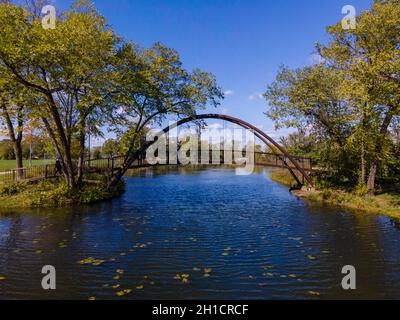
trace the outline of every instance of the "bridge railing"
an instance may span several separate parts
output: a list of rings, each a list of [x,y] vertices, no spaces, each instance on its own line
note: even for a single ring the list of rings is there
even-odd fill
[[[261,152],[254,152],[255,162],[257,164],[262,164],[279,167],[286,167],[285,162],[290,168],[295,168],[294,164],[290,160],[289,158],[282,154],[269,153]],[[294,156],[290,157],[295,160],[300,166],[302,168],[306,170],[312,170],[312,166],[311,159],[306,157]]]
[[[291,162],[289,158],[282,154],[269,153],[256,151],[251,153],[250,155],[242,152],[243,158],[247,158],[252,157],[256,165],[262,165],[280,168],[284,168],[288,166],[293,169],[296,169],[295,165]],[[204,159],[204,153],[199,152],[197,156],[198,162],[200,164],[215,164],[213,160],[216,156],[218,160],[218,152],[220,153],[219,157],[219,161],[217,161],[217,164],[225,164],[225,150],[209,150],[208,161]],[[300,166],[303,170],[311,171],[312,169],[311,159],[306,157],[291,156]],[[174,159],[174,161],[170,161],[168,153],[166,158],[159,158],[159,164],[175,164],[179,163],[179,159]],[[148,164],[143,155],[142,159],[132,165],[132,167],[144,166]],[[233,151],[229,151],[229,154],[233,155]],[[234,163],[233,159],[232,157],[230,163]],[[215,156],[216,151],[217,155]]]
[[[56,176],[56,171],[55,164],[47,164],[45,165],[39,165],[18,169],[0,171],[0,183],[13,183],[18,181],[47,179]],[[86,160],[84,162],[84,171],[112,171],[119,168],[123,165],[125,158],[124,156],[113,156],[115,157],[110,157]],[[273,153],[259,152],[254,152],[252,156],[255,164],[281,168],[286,167],[285,162],[293,169],[296,169],[292,165],[288,158],[283,155],[278,155]],[[312,171],[311,158],[294,156],[292,157],[304,170]],[[135,160],[131,167],[137,167],[146,166],[147,162],[143,154],[139,159]],[[220,149],[220,164],[224,164],[225,151]],[[210,150],[208,164],[213,164],[213,151]],[[164,159],[167,164],[169,163],[169,159]],[[199,153],[199,161],[202,159]],[[249,155],[244,155],[244,157],[249,157]]]

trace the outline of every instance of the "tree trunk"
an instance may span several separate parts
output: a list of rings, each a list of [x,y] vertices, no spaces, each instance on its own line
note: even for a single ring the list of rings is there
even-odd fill
[[[62,159],[62,165],[65,178],[68,185],[73,189],[77,187],[75,179],[75,175],[74,170],[70,147],[59,113],[57,109],[57,106],[53,98],[52,94],[48,93],[47,96],[49,100],[50,105],[49,106],[49,111],[51,115],[54,122],[55,126],[61,145],[62,155],[61,153]],[[57,143],[57,140],[54,134],[54,132],[50,126],[46,126],[49,131],[50,129],[51,136],[55,143]]]
[[[17,135],[15,132],[14,126],[11,120],[11,118],[8,112],[6,104],[2,104],[3,118],[6,123],[8,131],[9,138],[13,145],[14,152],[16,159],[16,163],[17,175],[19,179],[23,179],[23,164],[22,145],[22,141],[23,133],[22,132],[23,128],[22,107],[19,106],[17,112]]]
[[[18,176],[21,180],[23,177],[23,158],[21,141],[19,141],[18,139],[14,141],[13,146],[16,159],[16,166],[18,174]]]
[[[375,185],[378,166],[379,160],[379,156],[383,149],[384,141],[387,135],[389,126],[392,121],[394,113],[394,108],[390,108],[388,112],[385,117],[380,130],[379,136],[375,144],[375,148],[370,168],[368,182],[367,187],[368,185],[368,194],[372,196],[375,194]]]
[[[77,186],[79,187],[81,186],[83,181],[84,168],[84,164],[85,144],[85,128],[83,127],[84,128],[81,127],[79,134],[79,138],[80,146],[78,163],[77,174]]]
[[[362,138],[361,153],[361,183],[364,187],[366,183],[366,171],[365,154],[365,149],[364,138]]]
[[[370,167],[370,171],[368,181],[367,188],[368,186],[368,194],[372,196],[375,194],[375,184],[376,176],[377,172],[378,162],[377,160],[373,160]]]

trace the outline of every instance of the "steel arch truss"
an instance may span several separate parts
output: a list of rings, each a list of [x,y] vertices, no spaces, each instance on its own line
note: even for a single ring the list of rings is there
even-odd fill
[[[239,125],[240,126],[253,132],[255,136],[267,145],[273,152],[276,156],[280,158],[286,168],[291,174],[296,181],[300,186],[303,184],[293,170],[297,170],[312,188],[315,188],[315,184],[309,175],[289,153],[273,139],[268,135],[261,130],[247,122],[237,118],[230,116],[226,115],[214,114],[201,114],[199,115],[195,115],[178,121],[172,125],[165,128],[161,131],[165,134],[171,130],[177,127],[185,124],[191,122],[198,120],[215,119],[222,120]],[[155,141],[151,142],[146,142],[142,147],[138,153],[143,154]],[[281,153],[276,152],[277,148]],[[293,165],[295,169],[291,169]],[[291,162],[292,166],[289,166]]]

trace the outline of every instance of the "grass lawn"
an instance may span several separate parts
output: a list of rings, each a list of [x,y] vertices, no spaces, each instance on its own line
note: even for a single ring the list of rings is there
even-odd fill
[[[16,161],[14,160],[0,160],[0,171],[11,170],[16,168]],[[54,163],[54,160],[32,160],[32,166],[39,165],[50,164]],[[30,161],[28,160],[24,160],[24,167],[29,167],[30,165]]]

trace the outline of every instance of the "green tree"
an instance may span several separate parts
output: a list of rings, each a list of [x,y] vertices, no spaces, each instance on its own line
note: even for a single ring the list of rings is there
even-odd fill
[[[13,160],[15,159],[15,155],[14,151],[13,144],[10,140],[4,140],[0,141],[0,159],[3,160]]]
[[[354,125],[357,120],[352,113],[353,106],[344,99],[341,90],[341,84],[344,78],[342,73],[322,65],[319,65],[292,70],[282,66],[275,81],[268,86],[264,96],[268,102],[269,108],[266,115],[276,122],[276,128],[287,127],[295,127],[301,132],[308,130],[314,136],[320,150],[316,155],[319,164],[329,168],[341,179],[346,176],[352,180],[356,179],[354,173],[353,158],[347,147],[347,141],[354,132]]]
[[[118,141],[117,141],[113,139],[107,139],[104,143],[102,147],[101,153],[103,157],[113,157],[122,154],[121,151],[120,145],[119,145]]]
[[[15,158],[19,176],[22,176],[23,160],[23,156],[22,143],[25,126],[30,114],[31,92],[15,81],[8,76],[4,68],[0,67],[0,111],[1,113],[0,122],[13,146]]]
[[[326,45],[318,48],[321,55],[326,61],[326,63],[345,72],[346,80],[343,87],[348,99],[354,101],[357,108],[354,113],[362,120],[358,129],[363,140],[372,145],[367,186],[370,194],[375,193],[375,183],[379,164],[384,163],[387,146],[390,142],[389,133],[390,127],[396,117],[400,117],[400,34],[399,30],[400,18],[400,6],[398,0],[389,0],[385,1],[375,1],[371,10],[364,12],[357,17],[357,29],[343,30],[340,24],[327,28],[332,40]]]
[[[97,109],[103,107],[102,99],[108,87],[105,81],[110,78],[107,70],[113,57],[117,39],[102,17],[94,9],[91,3],[84,1],[78,1],[71,9],[63,14],[57,22],[57,27],[53,30],[46,30],[42,28],[40,20],[31,12],[16,5],[8,4],[0,4],[0,63],[16,81],[27,88],[34,90],[37,95],[35,109],[35,113],[42,121],[56,151],[57,155],[62,161],[63,172],[67,183],[73,188],[79,186],[82,176],[82,165],[85,149],[84,144],[88,126],[94,128],[93,122],[99,123],[104,113]],[[78,139],[80,146],[78,172],[76,177],[71,150],[74,138]]]
[[[131,44],[127,44],[119,50],[115,66],[117,77],[114,93],[111,97],[110,103],[115,105],[113,127],[120,137],[125,134],[129,137],[126,146],[125,160],[123,165],[110,180],[109,187],[115,186],[139,155],[138,150],[144,138],[146,128],[156,124],[161,125],[168,116],[182,117],[193,116],[199,109],[203,109],[208,105],[217,106],[223,95],[213,75],[196,69],[190,73],[184,69],[177,52],[157,42],[151,49],[141,49]]]
[[[400,6],[398,0],[375,1],[371,9],[358,16],[356,29],[344,30],[341,23],[327,28],[331,38],[327,45],[316,45],[322,61],[319,65],[295,70],[285,68],[281,69],[275,82],[269,86],[265,95],[270,105],[267,115],[277,122],[278,126],[294,126],[302,129],[310,127],[320,141],[326,140],[329,153],[336,157],[333,167],[352,180],[355,172],[361,185],[365,184],[370,194],[375,192],[379,164],[383,173],[391,165],[394,154],[393,138],[390,133],[393,124],[400,115],[400,61],[400,33],[398,29],[400,22]]]

